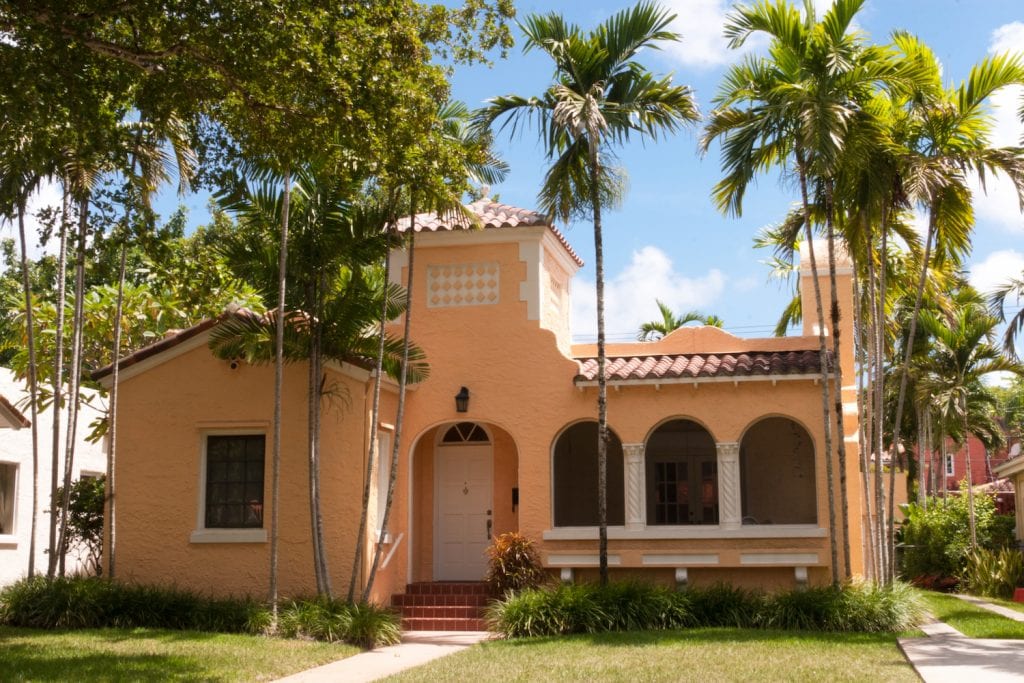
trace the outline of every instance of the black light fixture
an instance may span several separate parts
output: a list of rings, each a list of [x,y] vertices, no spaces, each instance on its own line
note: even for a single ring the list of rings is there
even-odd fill
[[[463,385],[455,398],[456,410],[460,413],[466,413],[468,410],[468,406],[470,394],[468,388]]]

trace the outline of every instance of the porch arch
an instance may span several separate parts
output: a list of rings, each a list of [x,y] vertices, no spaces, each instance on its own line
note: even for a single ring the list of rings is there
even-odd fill
[[[740,443],[740,468],[742,520],[744,524],[817,524],[815,453],[814,443],[807,429],[791,418],[783,416],[768,416],[760,419],[747,428]]]
[[[555,527],[598,525],[598,463],[597,453],[598,423],[594,421],[581,421],[567,426],[556,438],[552,450],[552,473],[553,523]],[[621,439],[609,428],[610,437],[607,450],[607,522],[609,526],[624,526],[624,482],[623,451]]]

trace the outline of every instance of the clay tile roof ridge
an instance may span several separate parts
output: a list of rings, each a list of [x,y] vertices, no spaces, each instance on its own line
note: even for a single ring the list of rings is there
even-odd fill
[[[811,350],[781,352],[775,351],[747,351],[735,353],[721,353],[708,352],[685,354],[658,354],[609,357],[606,364],[606,376],[611,381],[669,379],[807,374],[820,372],[819,352]],[[575,381],[593,381],[597,375],[597,359],[592,357],[575,358],[580,368]],[[829,352],[828,361],[832,366],[832,358]]]

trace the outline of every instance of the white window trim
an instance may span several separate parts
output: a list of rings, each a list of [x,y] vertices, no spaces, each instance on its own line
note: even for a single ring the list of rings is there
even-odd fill
[[[20,462],[3,460],[5,461],[0,461],[0,466],[12,466],[14,470],[14,479],[12,491],[12,521],[11,525],[14,533],[6,534],[0,534],[0,546],[7,548],[12,548],[17,547],[19,540],[18,534],[19,524],[18,513],[19,493],[22,468]]]
[[[377,460],[375,469],[376,479],[376,493],[377,499],[374,541],[391,544],[391,533],[384,534],[383,541],[381,525],[383,520],[383,511],[384,503],[382,496],[386,498],[387,492],[387,483],[390,478],[390,469],[393,453],[393,426],[380,424],[377,433]],[[387,461],[387,474],[383,468],[385,452]]]
[[[207,473],[207,440],[208,436],[262,435],[267,438],[267,430],[265,424],[249,428],[239,427],[220,429],[202,429],[199,433],[200,464],[197,497],[197,510],[196,525],[189,538],[190,543],[204,544],[211,543],[266,543],[268,539],[268,532],[266,528],[205,528],[206,485]],[[264,480],[264,508],[266,508],[266,480]],[[263,462],[266,466],[266,449]]]

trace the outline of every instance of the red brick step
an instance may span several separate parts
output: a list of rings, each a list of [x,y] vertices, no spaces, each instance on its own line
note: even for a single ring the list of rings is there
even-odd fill
[[[480,582],[418,582],[406,586],[406,593],[392,595],[392,604],[402,615],[403,628],[407,630],[460,631],[486,630],[483,612],[490,598],[487,584]]]

